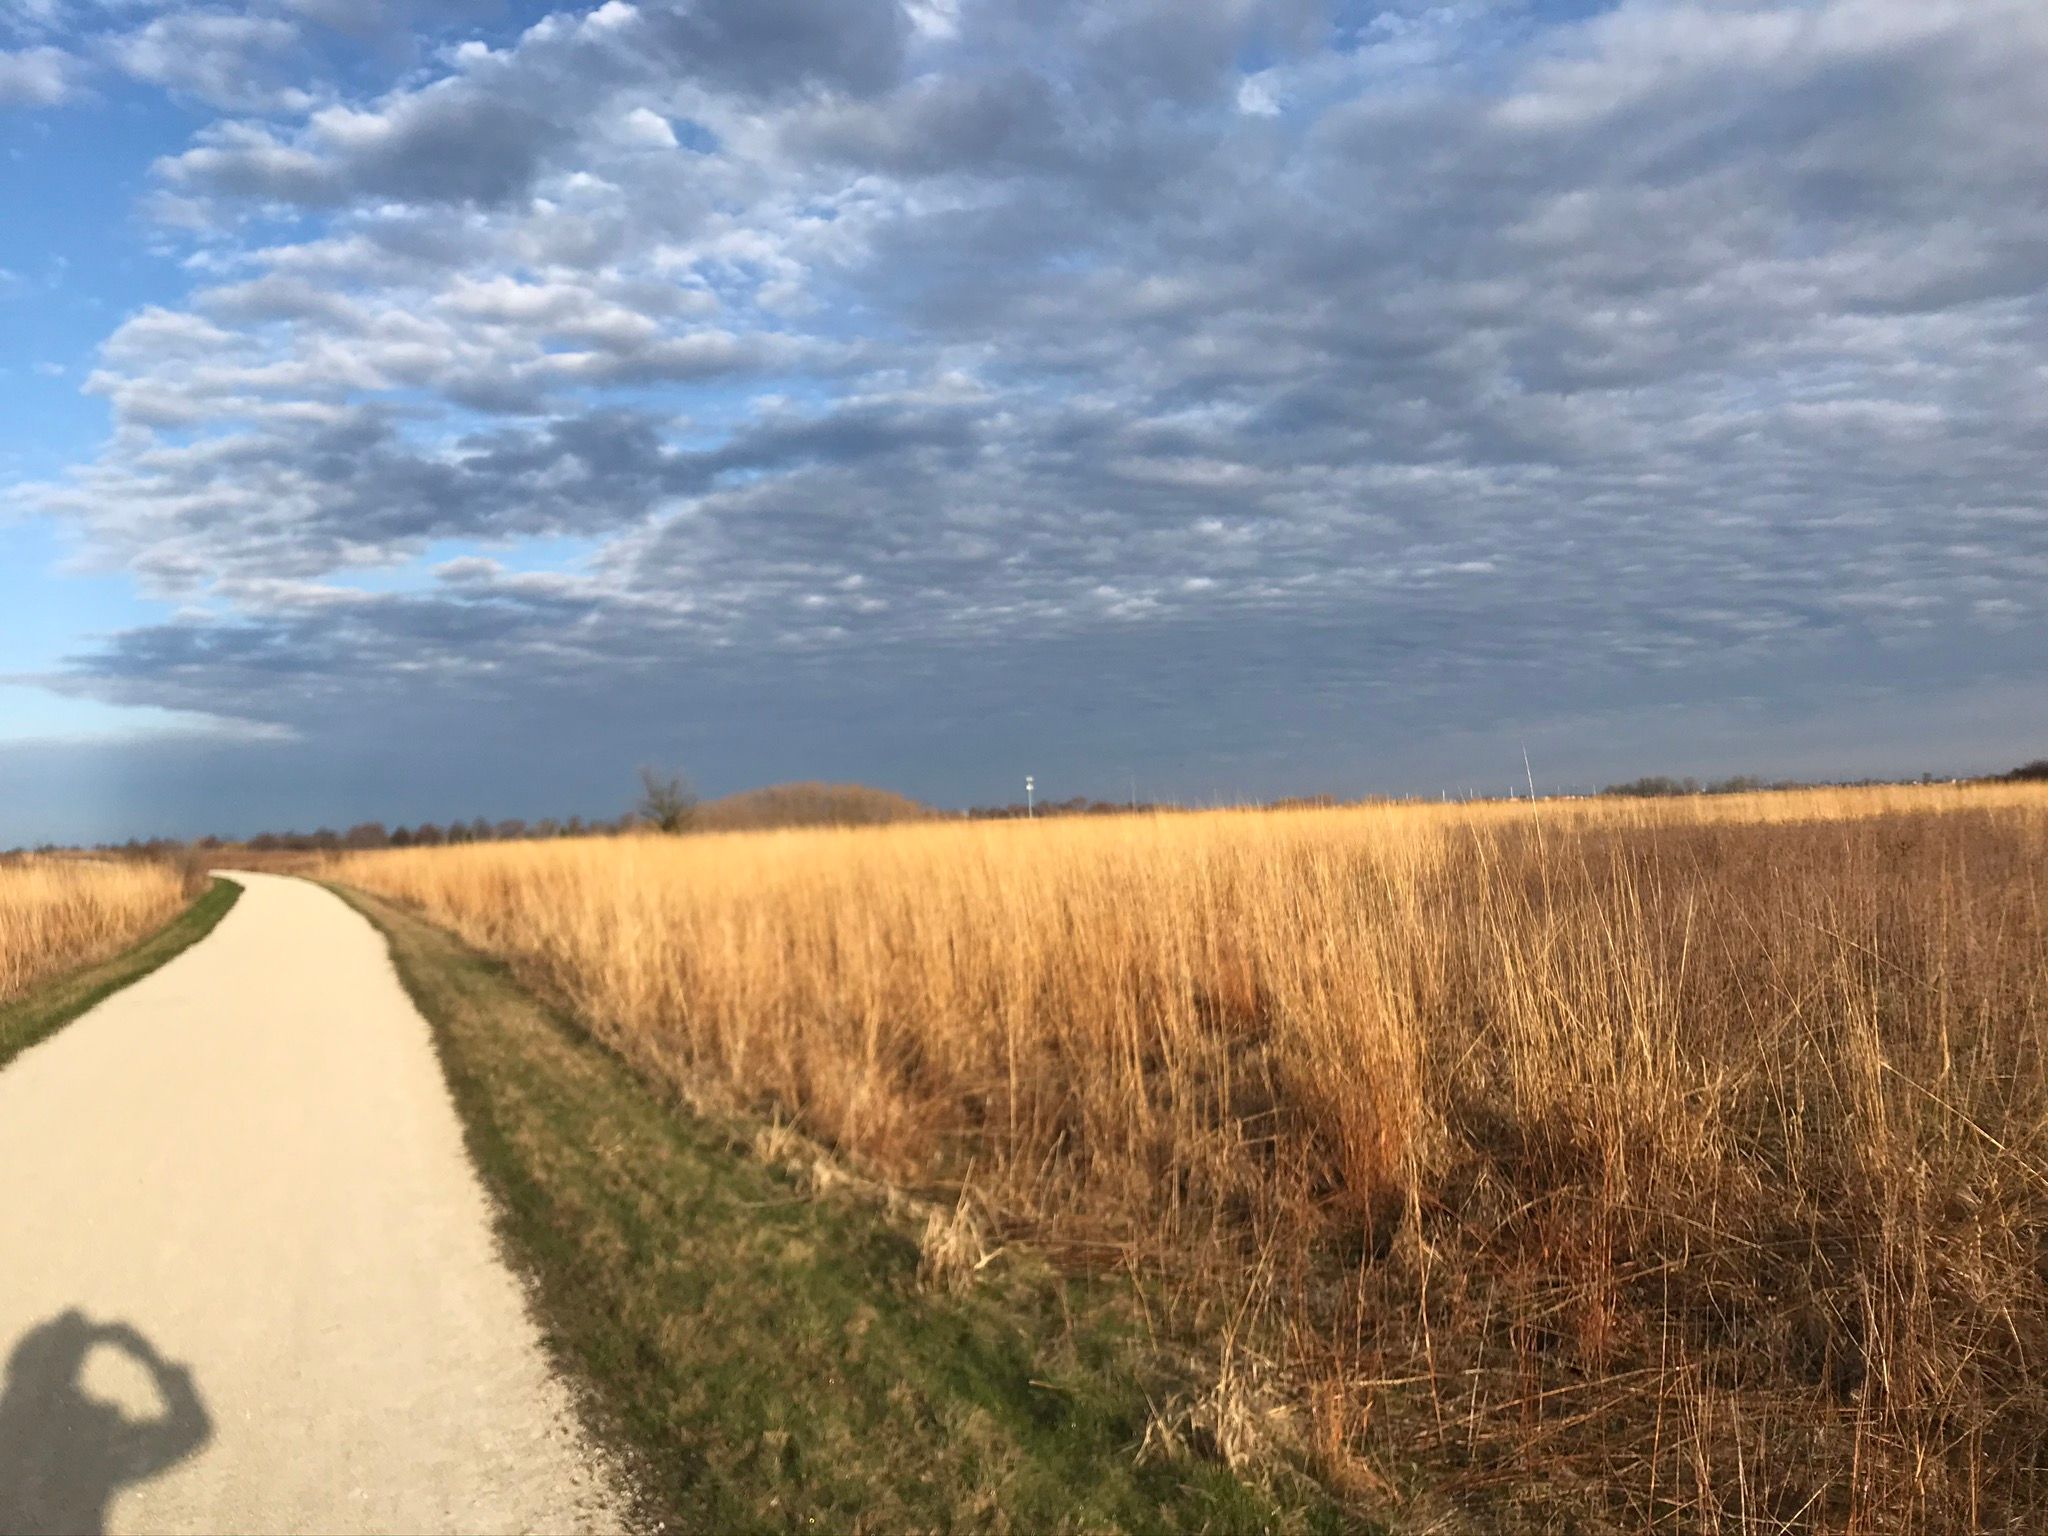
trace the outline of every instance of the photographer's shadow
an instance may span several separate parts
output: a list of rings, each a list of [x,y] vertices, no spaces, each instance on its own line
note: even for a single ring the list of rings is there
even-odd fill
[[[211,1422],[186,1367],[165,1361],[138,1331],[124,1323],[97,1324],[73,1309],[36,1327],[18,1341],[8,1361],[4,1389],[0,1389],[0,1532],[101,1536],[113,1498],[124,1488],[159,1475],[202,1449],[211,1437]],[[132,1418],[119,1406],[87,1395],[83,1377],[89,1356],[102,1347],[120,1351],[149,1375],[163,1410],[154,1417]]]

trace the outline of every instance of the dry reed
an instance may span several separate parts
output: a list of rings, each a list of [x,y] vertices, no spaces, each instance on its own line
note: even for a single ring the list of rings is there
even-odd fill
[[[184,902],[185,878],[167,865],[56,858],[31,858],[0,862],[0,1006],[13,1002],[44,980],[113,955],[171,919]]]
[[[1226,1375],[1271,1371],[1293,1391],[1301,1437],[1333,1482],[1384,1499],[1422,1487],[1502,1529],[1941,1531],[2040,1528],[2048,1493],[2048,863],[2048,792],[1944,786],[1632,802],[1411,806],[475,847],[349,857],[340,877],[414,904],[499,955],[651,1076],[777,1115],[899,1181],[971,1196],[1006,1238],[1026,1232],[1072,1263],[1125,1264],[1154,1275],[1184,1323],[1233,1340]]]

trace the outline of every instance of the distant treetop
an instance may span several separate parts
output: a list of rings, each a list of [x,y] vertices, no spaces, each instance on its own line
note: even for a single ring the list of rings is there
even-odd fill
[[[937,813],[926,805],[894,792],[863,785],[797,782],[746,791],[704,803],[698,808],[695,825],[699,830],[728,831],[802,827],[860,826],[932,819]]]

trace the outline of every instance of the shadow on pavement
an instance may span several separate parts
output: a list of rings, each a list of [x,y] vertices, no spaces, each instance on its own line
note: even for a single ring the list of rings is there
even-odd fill
[[[101,1536],[113,1497],[124,1488],[157,1476],[200,1451],[211,1438],[212,1424],[186,1367],[165,1361],[138,1331],[125,1323],[96,1323],[72,1309],[33,1328],[13,1347],[0,1396],[0,1532]],[[134,1419],[118,1406],[86,1394],[83,1374],[89,1357],[101,1347],[121,1352],[148,1374],[162,1408],[157,1417]]]

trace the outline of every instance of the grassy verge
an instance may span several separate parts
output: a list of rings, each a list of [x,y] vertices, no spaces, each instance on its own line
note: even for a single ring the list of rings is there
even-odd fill
[[[498,965],[403,909],[346,888],[341,894],[385,932],[401,978],[433,1028],[477,1165],[500,1202],[502,1236],[531,1281],[553,1347],[590,1392],[594,1416],[638,1469],[649,1522],[674,1531],[1327,1531],[1345,1528],[1341,1515],[1306,1481],[1256,1488],[1209,1459],[1137,1457],[1153,1404],[1169,1387],[1135,1305],[1115,1283],[1066,1279],[1027,1261],[1003,1262],[968,1296],[939,1295],[918,1287],[919,1244],[904,1220],[855,1195],[807,1190],[738,1147],[744,1131],[699,1119],[659,1096],[617,1058],[539,1005]]]
[[[239,899],[242,887],[223,879],[216,879],[204,894],[171,923],[140,944],[103,963],[41,985],[24,997],[0,1008],[0,1067],[112,996],[148,976],[209,935]]]

